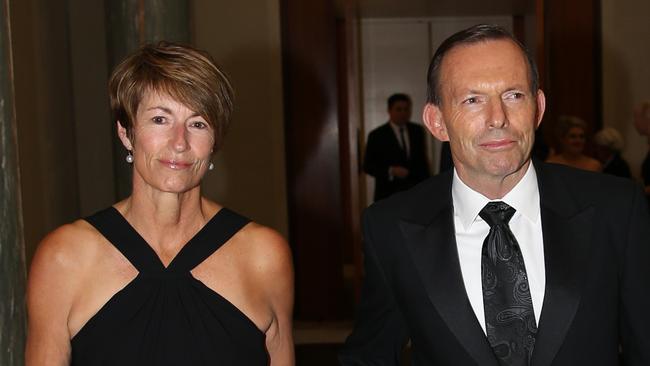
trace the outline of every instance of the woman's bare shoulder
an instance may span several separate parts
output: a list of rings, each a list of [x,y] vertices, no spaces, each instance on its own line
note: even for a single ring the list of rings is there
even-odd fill
[[[100,258],[105,247],[102,243],[102,237],[86,220],[78,220],[72,223],[61,226],[47,235],[39,244],[32,261],[29,276],[29,291],[37,289],[39,294],[46,293],[52,289],[60,289],[62,295],[74,293],[74,288],[84,279],[84,274],[92,269],[97,258]],[[57,284],[51,287],[50,284]]]
[[[292,319],[294,295],[294,278],[291,251],[287,242],[277,231],[261,225],[252,223],[245,228],[243,233],[249,241],[249,245],[253,267],[250,271],[257,284],[257,287],[263,295],[269,310],[270,320],[269,325],[266,330],[266,345],[273,364],[294,365],[293,354]]]
[[[27,298],[27,304],[29,315],[29,328],[34,337],[30,337],[30,343],[42,344],[48,333],[54,339],[59,339],[60,345],[67,344],[69,337],[68,321],[73,304],[79,293],[85,277],[93,267],[95,259],[101,257],[101,236],[87,221],[79,220],[72,223],[61,226],[46,236],[39,245],[32,261],[28,279]]]
[[[588,156],[585,156],[585,166],[586,170],[589,170],[593,171],[598,172],[602,171],[602,164],[597,160]]]
[[[292,271],[292,260],[290,247],[284,237],[276,231],[268,227],[252,222],[244,228],[238,236],[246,248],[246,253],[254,268],[262,274],[275,271]]]
[[[33,261],[33,265],[49,266],[50,265],[60,267],[60,269],[71,267],[79,267],[87,262],[83,259],[88,259],[99,250],[102,239],[101,235],[85,220],[77,220],[77,221],[61,226],[48,234],[38,245]]]
[[[254,283],[255,288],[266,293],[268,298],[274,303],[274,298],[291,296],[293,291],[293,264],[291,250],[286,240],[277,231],[265,226],[252,222],[242,229],[236,236],[237,246],[241,248],[240,257],[244,259],[246,277]]]

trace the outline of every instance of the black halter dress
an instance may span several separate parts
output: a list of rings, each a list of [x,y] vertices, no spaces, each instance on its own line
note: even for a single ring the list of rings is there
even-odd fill
[[[265,347],[265,336],[252,321],[230,302],[193,277],[190,271],[217,250],[231,237],[245,225],[249,220],[225,208],[220,210],[182,249],[166,269],[154,251],[116,209],[112,207],[94,214],[86,219],[122,253],[139,272],[136,278],[111,298],[83,327],[72,339],[72,366],[115,365],[268,365],[268,357]]]

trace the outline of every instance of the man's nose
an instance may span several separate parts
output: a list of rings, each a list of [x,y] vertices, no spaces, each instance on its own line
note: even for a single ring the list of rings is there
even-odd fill
[[[504,105],[502,99],[497,99],[490,102],[488,108],[488,127],[495,128],[502,128],[506,126],[508,122],[506,113]]]

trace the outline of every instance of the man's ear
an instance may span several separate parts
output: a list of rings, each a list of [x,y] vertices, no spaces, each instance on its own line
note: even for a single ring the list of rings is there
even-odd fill
[[[536,125],[535,128],[537,129],[541,123],[545,110],[545,96],[542,90],[540,88],[537,93],[536,101],[537,105]]]
[[[118,136],[121,141],[123,145],[127,150],[132,151],[133,149],[132,143],[128,136],[127,130],[122,125],[120,121],[117,121],[116,123]]]
[[[423,120],[425,125],[432,135],[436,138],[441,141],[449,141],[449,138],[444,120],[442,116],[442,113],[439,107],[431,103],[427,103],[424,108],[423,113]]]

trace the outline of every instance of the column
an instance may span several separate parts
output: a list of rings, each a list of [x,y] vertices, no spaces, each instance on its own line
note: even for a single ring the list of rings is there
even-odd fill
[[[0,169],[0,313],[0,365],[13,366],[23,365],[24,340],[26,332],[24,297],[25,289],[25,257],[22,230],[22,216],[20,198],[20,185],[18,169],[17,141],[13,95],[13,80],[9,18],[8,14],[9,0],[3,0],[0,4]]]

